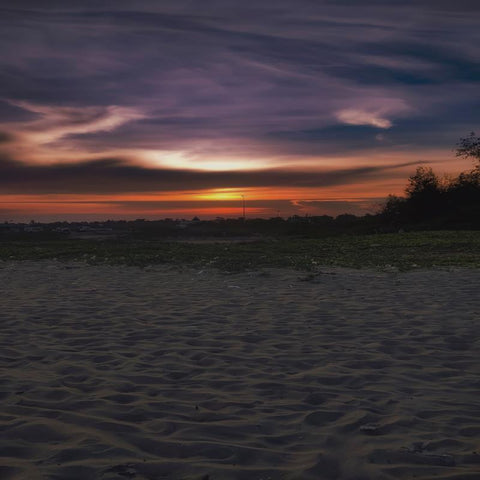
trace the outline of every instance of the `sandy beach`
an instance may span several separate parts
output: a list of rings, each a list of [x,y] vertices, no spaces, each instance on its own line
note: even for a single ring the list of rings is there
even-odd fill
[[[0,479],[35,480],[189,479],[204,480],[349,479],[480,479],[480,270],[448,269],[399,273],[325,268],[315,276],[287,269],[234,274],[161,266],[144,268],[39,261],[0,263],[2,296],[0,350]]]

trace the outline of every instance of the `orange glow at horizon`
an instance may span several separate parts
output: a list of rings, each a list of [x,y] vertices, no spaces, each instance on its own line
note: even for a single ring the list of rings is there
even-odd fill
[[[104,194],[52,194],[0,194],[0,201],[1,205],[16,203],[60,204],[64,203],[77,204],[99,204],[121,202],[173,202],[182,201],[195,203],[201,201],[215,202],[236,201],[241,202],[244,195],[246,201],[277,200],[319,200],[323,201],[364,199],[371,198],[385,197],[392,193],[401,195],[405,186],[405,179],[398,179],[400,181],[387,183],[383,182],[376,183],[368,182],[334,186],[318,187],[259,187],[237,188],[220,188],[200,190],[189,190],[166,192],[159,192]]]
[[[34,194],[27,195],[11,194],[0,195],[0,202],[2,206],[14,204],[45,205],[57,205],[59,209],[61,205],[93,206],[112,205],[125,202],[133,204],[147,202],[169,203],[174,202],[205,203],[220,204],[224,202],[242,202],[243,195],[247,203],[257,201],[349,201],[363,199],[385,197],[390,193],[392,185],[388,185],[381,191],[372,189],[371,185],[356,184],[351,186],[312,188],[275,188],[271,187],[236,189],[231,188],[219,189],[211,189],[199,191],[186,191],[163,193],[152,192],[148,193],[116,194]],[[214,208],[223,209],[219,206]]]
[[[279,215],[286,217],[295,214],[309,214],[314,215],[348,213],[348,204],[352,205],[352,210],[358,214],[377,211],[383,199],[390,194],[403,195],[407,180],[414,167],[407,167],[398,170],[387,179],[381,177],[365,179],[356,183],[319,187],[270,187],[216,188],[212,189],[130,193],[36,194],[0,194],[0,222],[20,218],[54,218],[59,221],[75,217],[115,219],[183,217],[201,216],[211,218],[218,216],[227,217],[238,217],[242,215],[242,195],[246,198],[247,216],[256,216],[271,217]],[[310,205],[301,202],[318,202]],[[337,209],[333,205],[336,201],[339,205]],[[347,212],[338,210],[343,207]]]
[[[278,215],[285,217],[297,214],[339,214],[337,210],[329,209],[328,202],[351,202],[366,212],[374,210],[373,205],[378,202],[379,197],[386,197],[391,191],[391,185],[380,192],[369,185],[358,185],[317,188],[274,188],[270,187],[238,189],[234,188],[214,189],[197,191],[132,193],[128,194],[47,194],[25,195],[0,195],[0,221],[8,221],[14,218],[30,219],[49,218],[48,221],[67,220],[74,218],[130,219],[137,218],[189,218],[196,216],[203,218],[228,217],[242,217],[242,195],[245,196],[248,217],[274,217]],[[324,207],[316,205],[310,206],[301,202],[326,202]]]

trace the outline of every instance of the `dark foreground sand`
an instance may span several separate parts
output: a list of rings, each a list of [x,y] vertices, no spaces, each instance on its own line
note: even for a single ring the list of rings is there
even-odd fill
[[[93,267],[52,262],[0,263],[1,300],[0,347],[0,479],[137,479],[406,479],[480,479],[480,271],[421,271],[409,273],[328,270],[309,281],[298,280],[306,274],[290,271],[228,275],[210,271],[174,270],[167,268]]]

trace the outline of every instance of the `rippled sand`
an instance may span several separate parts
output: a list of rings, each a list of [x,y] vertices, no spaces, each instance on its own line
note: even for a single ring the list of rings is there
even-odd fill
[[[0,354],[0,479],[102,479],[246,479],[480,479],[480,271],[455,270],[390,273],[328,269],[313,278],[294,271],[271,271],[228,275],[210,271],[177,270],[166,267],[145,268],[69,265],[52,262],[0,263],[0,279],[2,287]]]

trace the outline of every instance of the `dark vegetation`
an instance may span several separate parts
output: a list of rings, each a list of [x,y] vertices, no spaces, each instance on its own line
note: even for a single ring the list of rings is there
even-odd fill
[[[364,267],[392,270],[406,270],[427,267],[442,267],[451,266],[480,267],[480,231],[433,231],[429,232],[411,232],[396,234],[344,235],[313,239],[309,238],[285,237],[278,239],[260,239],[254,242],[196,243],[125,239],[121,240],[54,240],[39,242],[18,241],[14,242],[0,242],[0,260],[40,260],[44,259],[69,260],[92,264],[122,264],[146,267],[157,264],[186,265],[198,268],[218,268],[224,271],[259,270],[271,267],[288,267],[303,270],[318,270],[321,266]]]
[[[305,270],[317,269],[321,265],[399,269],[439,266],[461,266],[480,267],[480,139],[473,133],[468,137],[461,139],[456,150],[458,156],[472,157],[476,163],[473,169],[462,173],[455,178],[439,179],[432,169],[421,167],[409,179],[405,197],[390,196],[378,214],[359,217],[353,215],[300,217],[261,219],[218,219],[211,221],[166,219],[155,221],[146,220],[39,224],[32,222],[27,225],[5,223],[0,227],[0,260],[52,259],[73,260],[96,264],[100,263],[145,266],[163,263],[179,265],[192,265],[200,268],[214,267],[229,271],[275,267],[292,267]]]
[[[379,215],[386,225],[414,229],[440,229],[449,228],[478,229],[480,225],[480,137],[476,137],[474,131],[467,137],[461,139],[457,146],[456,155],[474,159],[476,164],[472,170],[460,173],[457,177],[440,179],[431,168],[420,167],[409,179],[405,197],[390,196]]]

